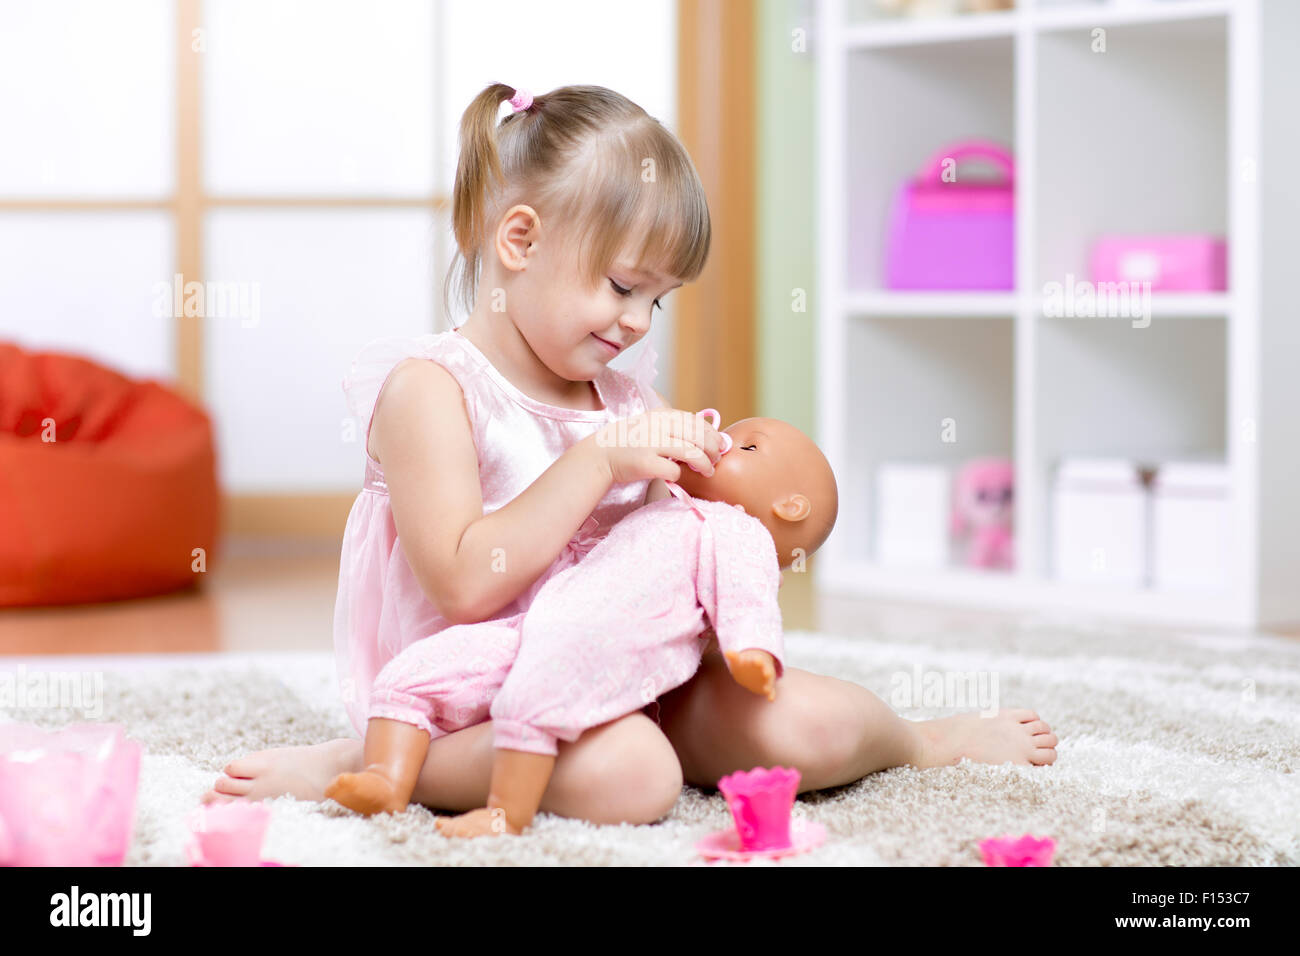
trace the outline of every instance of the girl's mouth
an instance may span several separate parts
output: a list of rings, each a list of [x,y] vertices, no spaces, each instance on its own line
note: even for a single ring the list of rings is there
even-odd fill
[[[592,333],[592,336],[609,349],[611,353],[615,355],[619,353],[620,347]]]

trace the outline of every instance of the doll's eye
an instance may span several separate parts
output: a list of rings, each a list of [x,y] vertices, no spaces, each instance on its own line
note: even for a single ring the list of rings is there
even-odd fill
[[[742,450],[752,450],[756,449],[756,444],[749,444],[751,445],[741,446]]]

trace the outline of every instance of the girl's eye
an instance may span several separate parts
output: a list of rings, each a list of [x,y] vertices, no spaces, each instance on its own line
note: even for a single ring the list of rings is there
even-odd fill
[[[756,448],[756,444],[752,444],[745,446],[741,446],[742,450],[752,450]]]
[[[620,286],[611,278],[609,280],[613,289],[620,295],[625,297],[631,294],[631,289],[624,288]],[[663,307],[658,299],[655,299],[653,305],[654,307],[658,308],[662,311]]]

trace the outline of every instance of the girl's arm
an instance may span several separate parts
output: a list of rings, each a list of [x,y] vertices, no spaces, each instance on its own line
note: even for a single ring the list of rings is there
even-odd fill
[[[393,371],[378,400],[369,436],[373,457],[382,464],[396,527],[407,560],[427,597],[452,624],[486,620],[517,597],[546,570],[607,492],[613,478],[601,449],[589,438],[575,444],[511,502],[489,515],[484,515],[475,444],[461,388],[450,372],[431,360],[407,359]]]
[[[648,504],[653,502],[671,496],[664,479],[656,478],[650,481],[648,486],[644,504]],[[667,404],[657,392],[651,387],[651,392],[662,406]]]

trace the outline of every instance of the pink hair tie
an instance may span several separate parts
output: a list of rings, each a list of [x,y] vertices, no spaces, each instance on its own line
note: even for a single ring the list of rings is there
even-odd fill
[[[515,112],[527,111],[531,106],[533,102],[533,98],[532,94],[521,88],[517,88],[509,102]]]

